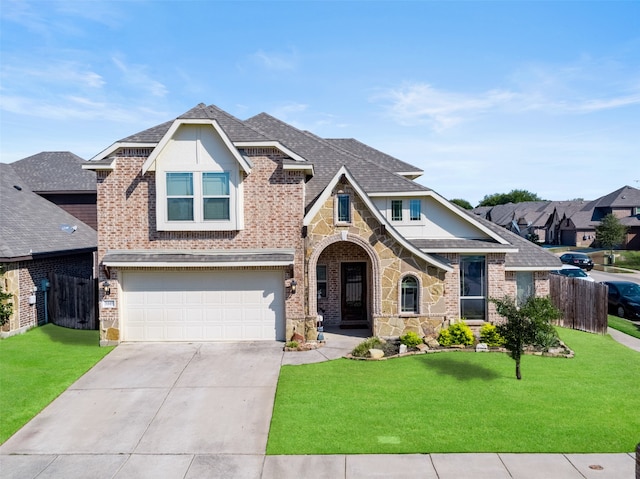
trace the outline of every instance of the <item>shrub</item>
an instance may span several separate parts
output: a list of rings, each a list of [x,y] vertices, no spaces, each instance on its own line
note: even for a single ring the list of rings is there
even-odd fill
[[[452,345],[453,344],[451,334],[449,330],[450,329],[442,329],[439,333],[438,337],[438,341],[441,346],[447,347]]]
[[[365,340],[356,346],[352,351],[352,356],[357,357],[367,357],[369,349],[379,349],[383,342],[380,338],[376,337],[370,337]]]
[[[409,348],[415,348],[424,341],[422,339],[416,332],[410,331],[404,335],[400,337],[400,342],[405,345]]]
[[[442,346],[461,345],[472,345],[474,342],[474,336],[470,328],[464,322],[461,322],[450,325],[447,330],[441,330],[438,337],[438,341]]]
[[[296,341],[290,341],[285,344],[285,346],[288,348],[293,349],[297,349],[299,345],[300,344]]]
[[[490,323],[486,323],[481,327],[480,332],[480,341],[486,344],[491,347],[500,347],[505,345],[505,338],[499,334],[496,326]]]

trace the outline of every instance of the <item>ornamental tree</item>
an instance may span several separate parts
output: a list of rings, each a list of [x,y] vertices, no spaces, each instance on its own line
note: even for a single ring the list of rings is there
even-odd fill
[[[613,249],[624,242],[627,231],[627,227],[621,223],[617,217],[611,213],[608,213],[602,220],[600,224],[596,228],[596,240],[598,244],[607,249],[613,254]]]
[[[496,311],[507,320],[497,326],[498,331],[505,341],[504,347],[508,350],[511,357],[516,363],[516,378],[521,381],[521,357],[524,353],[525,347],[536,343],[536,338],[541,335],[556,334],[551,322],[561,317],[561,312],[556,308],[548,297],[543,298],[531,296],[520,306],[516,305],[515,300],[509,296],[502,299],[490,299],[496,306]]]

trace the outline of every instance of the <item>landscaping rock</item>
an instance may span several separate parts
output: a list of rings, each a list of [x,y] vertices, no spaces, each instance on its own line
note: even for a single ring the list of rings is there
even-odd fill
[[[404,344],[400,344],[399,349],[399,354],[405,354],[407,351],[407,346]]]
[[[488,352],[489,350],[488,345],[485,343],[478,343],[476,346],[476,352]]]
[[[425,342],[428,347],[434,349],[439,347],[440,345],[438,341],[434,338],[427,338]]]
[[[415,347],[420,351],[424,351],[429,349],[429,347],[425,344],[420,344]]]
[[[383,357],[384,357],[384,353],[382,350],[378,349],[371,349],[370,348],[369,353],[370,358],[375,359],[379,359]]]

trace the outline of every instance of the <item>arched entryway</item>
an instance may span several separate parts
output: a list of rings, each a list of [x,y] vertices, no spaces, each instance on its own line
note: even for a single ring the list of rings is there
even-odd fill
[[[343,234],[326,238],[315,247],[308,264],[309,278],[309,313],[313,316],[319,312],[323,315],[326,327],[357,328],[373,329],[373,319],[380,312],[380,270],[379,259],[369,243],[354,235]]]

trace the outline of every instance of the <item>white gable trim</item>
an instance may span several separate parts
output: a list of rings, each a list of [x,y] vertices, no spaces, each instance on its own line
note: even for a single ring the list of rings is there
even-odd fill
[[[307,214],[305,216],[303,220],[303,225],[308,226],[330,196],[333,190],[343,175],[344,175],[369,210],[374,216],[386,229],[393,238],[405,248],[413,254],[438,268],[450,272],[454,271],[452,267],[444,263],[439,262],[410,243],[402,236],[380,212],[371,201],[367,194],[363,190],[345,166],[342,166],[323,191]]]
[[[394,192],[390,193],[378,192],[369,194],[373,197],[431,197],[454,214],[464,221],[470,224],[501,244],[506,245],[510,245],[510,243],[502,237],[471,217],[463,213],[459,208],[448,201],[432,190],[417,192]]]
[[[251,166],[247,161],[238,151],[224,131],[216,120],[190,119],[176,119],[144,163],[141,170],[143,174],[155,168],[155,161],[181,125],[208,125],[213,127],[221,138],[232,155],[238,162],[245,173],[249,174],[251,170]]]

